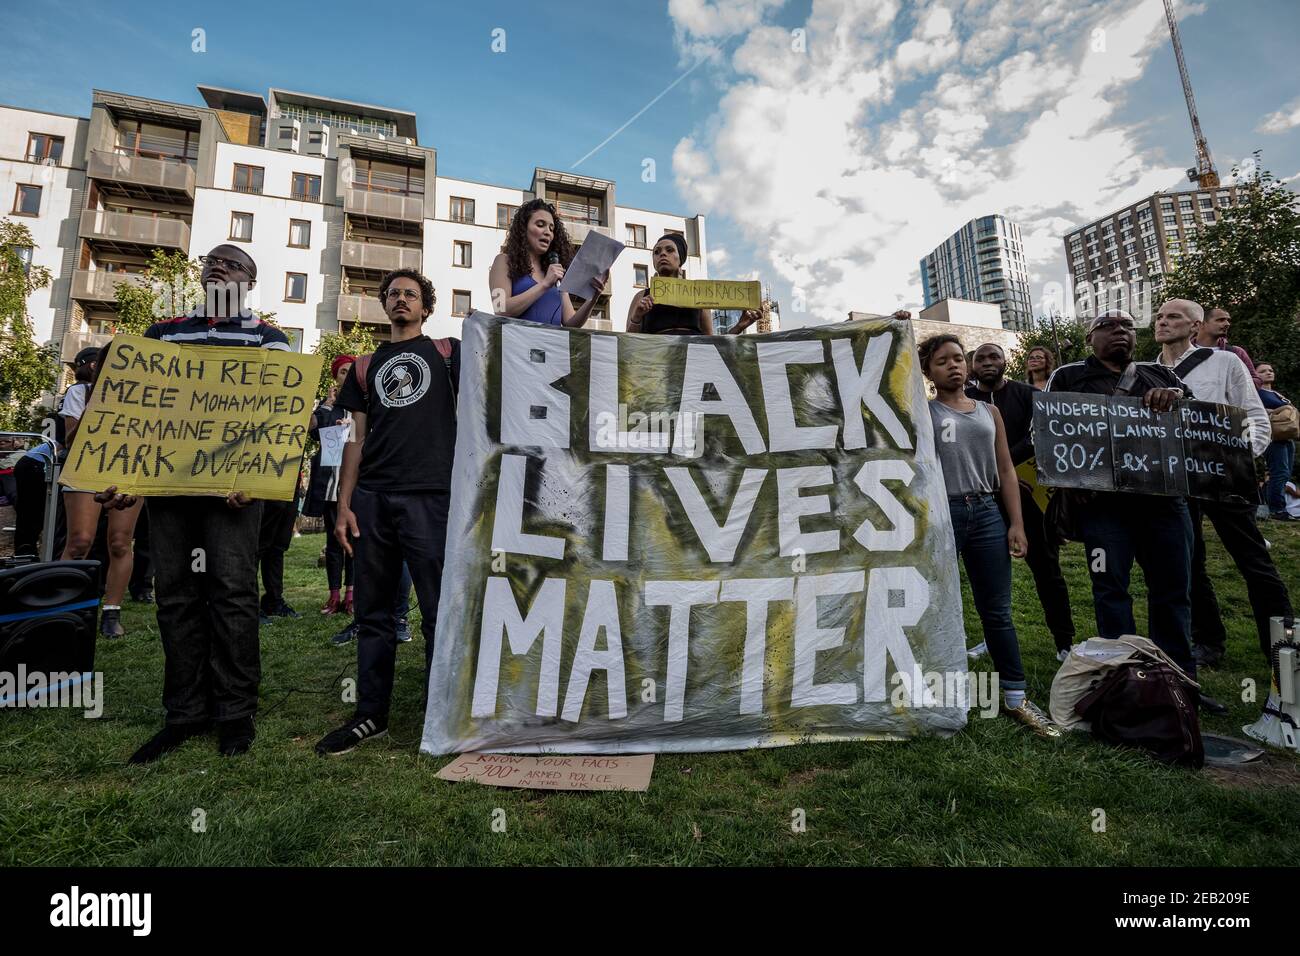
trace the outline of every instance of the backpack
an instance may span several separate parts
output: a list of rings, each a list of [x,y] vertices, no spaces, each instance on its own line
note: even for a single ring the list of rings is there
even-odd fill
[[[1268,411],[1271,429],[1271,440],[1276,441],[1286,441],[1300,438],[1300,413],[1295,405],[1289,403]]]
[[[440,338],[432,340],[443,361],[452,397],[453,411],[457,411],[458,405],[458,386],[453,377],[451,357],[453,350],[452,338]],[[357,377],[362,394],[368,399],[368,370],[374,353],[369,353],[357,357],[354,363],[353,370]]]
[[[1115,640],[1096,638],[1075,646],[1053,681],[1050,704],[1051,716],[1067,729],[1090,729],[1094,738],[1113,745],[1143,749],[1162,762],[1199,768],[1205,760],[1196,708],[1199,686],[1149,639],[1127,634]]]

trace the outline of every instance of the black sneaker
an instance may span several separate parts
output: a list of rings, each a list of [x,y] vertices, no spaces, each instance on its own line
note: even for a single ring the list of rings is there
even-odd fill
[[[259,611],[258,619],[259,623],[259,626],[266,626],[273,623],[273,618],[264,611]]]
[[[355,718],[336,730],[328,734],[316,744],[315,749],[318,754],[335,756],[345,754],[353,750],[361,743],[367,740],[385,736],[388,731],[388,717]]]
[[[412,638],[406,617],[401,617],[397,619],[395,628],[397,641],[400,643],[410,642]]]
[[[153,590],[150,588],[130,591],[131,598],[135,603],[150,604],[155,603],[155,598]]]
[[[356,638],[358,631],[358,626],[354,621],[345,627],[331,638],[331,644],[338,646],[346,645]]]
[[[1203,693],[1199,694],[1198,706],[1200,710],[1215,716],[1221,716],[1227,714],[1229,710],[1228,706],[1218,700]]]
[[[1223,649],[1212,648],[1206,645],[1197,644],[1193,648],[1193,656],[1198,667],[1203,668],[1216,668],[1223,661],[1224,653]]]
[[[278,607],[269,613],[271,617],[280,617],[294,619],[298,619],[302,616],[285,602],[282,601]]]
[[[120,609],[106,609],[102,611],[100,629],[101,635],[110,639],[119,638],[125,635],[125,630],[120,621]]]
[[[235,756],[248,752],[255,737],[254,722],[250,716],[231,720],[218,722],[218,752],[224,756]]]
[[[162,755],[175,749],[192,737],[205,733],[209,727],[206,722],[185,724],[168,724],[158,733],[138,749],[129,760],[129,764],[147,764],[159,759]]]

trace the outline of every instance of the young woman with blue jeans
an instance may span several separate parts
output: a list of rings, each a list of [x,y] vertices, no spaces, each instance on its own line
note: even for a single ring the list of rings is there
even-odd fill
[[[1021,517],[1019,487],[1000,414],[994,406],[970,399],[963,393],[968,379],[966,356],[956,336],[944,334],[925,339],[918,348],[921,368],[936,388],[937,397],[929,402],[936,453],[944,475],[957,552],[962,556],[987,645],[998,675],[1007,714],[1042,737],[1059,737],[1060,733],[1043,712],[1025,697],[1026,685],[1015,628],[1011,618],[1011,557],[1024,557],[1028,549]]]

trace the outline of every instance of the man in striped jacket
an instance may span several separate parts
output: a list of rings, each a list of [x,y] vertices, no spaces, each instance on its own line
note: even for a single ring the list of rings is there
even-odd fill
[[[135,752],[130,763],[150,763],[190,738],[206,732],[215,721],[219,753],[230,757],[248,751],[254,738],[253,716],[256,710],[260,680],[257,561],[261,503],[236,490],[224,499],[194,496],[151,497],[147,501],[156,574],[157,617],[165,658],[163,697],[166,726]],[[174,344],[289,349],[285,333],[253,315],[243,304],[255,283],[257,268],[250,256],[237,246],[222,244],[201,258],[205,302],[184,316],[153,324],[145,336]]]

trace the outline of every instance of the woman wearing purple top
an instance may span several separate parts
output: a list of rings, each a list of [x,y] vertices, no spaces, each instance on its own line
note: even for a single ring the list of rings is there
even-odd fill
[[[557,287],[573,257],[573,252],[562,221],[556,217],[554,206],[542,199],[534,199],[521,206],[512,220],[503,252],[495,258],[489,273],[495,314],[554,326],[581,327],[587,321],[597,296],[604,288],[608,275],[593,280],[591,295],[575,310],[568,294],[560,292]]]

